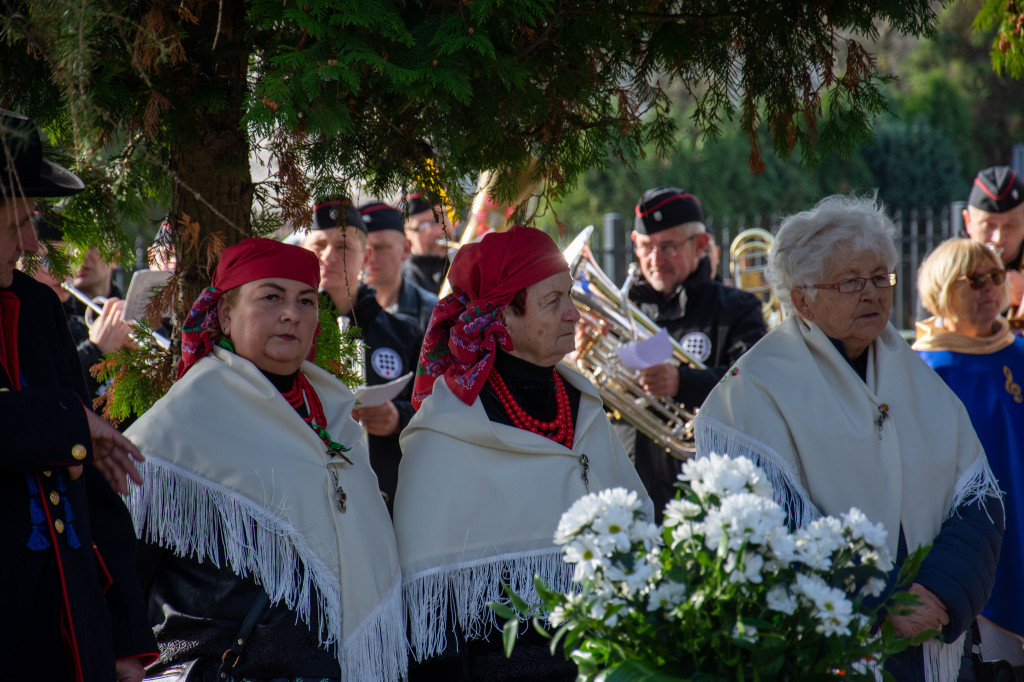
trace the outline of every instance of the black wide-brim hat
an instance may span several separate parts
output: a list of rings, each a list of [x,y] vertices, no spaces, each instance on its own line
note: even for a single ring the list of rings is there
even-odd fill
[[[0,190],[4,197],[20,196],[36,198],[41,197],[63,197],[79,193],[85,189],[85,185],[79,177],[65,168],[43,157],[41,140],[37,128],[28,117],[0,108]]]

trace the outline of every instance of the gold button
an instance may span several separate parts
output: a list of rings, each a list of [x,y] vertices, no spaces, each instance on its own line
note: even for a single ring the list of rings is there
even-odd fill
[[[0,387],[0,392],[8,392],[10,389],[6,387]]]
[[[85,446],[81,444],[75,444],[71,450],[72,457],[76,460],[81,461],[87,457],[87,450]]]
[[[51,477],[52,475],[52,471],[48,470],[45,470],[42,472],[45,477]]]
[[[64,523],[61,519],[57,519],[54,523],[54,527],[58,534],[63,533],[64,529]]]
[[[53,505],[57,505],[60,500],[59,494],[55,491],[51,491],[49,495],[49,499]]]

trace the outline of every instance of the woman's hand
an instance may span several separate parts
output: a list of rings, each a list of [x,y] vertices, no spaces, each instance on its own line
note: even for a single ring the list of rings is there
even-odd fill
[[[913,583],[908,591],[916,596],[920,603],[912,607],[901,607],[911,609],[910,613],[903,615],[890,614],[886,617],[894,626],[896,635],[900,637],[911,637],[930,629],[942,630],[942,627],[949,623],[949,616],[942,601],[926,588],[917,583]]]
[[[124,308],[124,301],[112,297],[104,303],[102,310],[89,328],[89,340],[99,349],[102,354],[108,354],[120,348],[133,345],[131,337],[131,327],[120,319]]]
[[[375,407],[365,407],[354,409],[351,414],[352,418],[361,423],[370,435],[381,436],[390,436],[398,430],[399,422],[399,412],[391,401]]]
[[[679,389],[679,376],[678,369],[670,363],[666,362],[645,368],[639,372],[639,382],[640,386],[655,396],[666,396],[671,397],[675,396]]]

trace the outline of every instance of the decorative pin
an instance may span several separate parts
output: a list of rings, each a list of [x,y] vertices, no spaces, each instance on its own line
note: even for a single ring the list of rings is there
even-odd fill
[[[579,455],[578,459],[581,467],[581,478],[584,483],[587,492],[589,492],[589,480],[588,476],[589,472],[589,458],[585,453]]]
[[[338,507],[341,512],[347,512],[347,495],[340,484],[336,470],[333,467],[329,469],[335,489],[335,497]]]
[[[333,447],[328,449],[327,454],[332,457],[340,457],[345,460],[349,464],[354,464],[353,460],[345,454],[345,449],[343,449],[341,445],[337,447]]]
[[[878,429],[878,437],[880,441],[882,438],[883,425],[888,415],[889,406],[884,403],[878,406],[879,416],[874,422]]]

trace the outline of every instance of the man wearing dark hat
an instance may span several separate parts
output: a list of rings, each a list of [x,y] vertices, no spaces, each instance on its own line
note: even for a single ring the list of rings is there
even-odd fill
[[[1015,312],[1020,305],[1024,294],[1024,277],[1021,273],[1022,255],[1024,248],[1024,182],[1013,169],[1005,166],[995,166],[980,171],[975,179],[969,196],[968,207],[962,211],[967,235],[973,240],[990,246],[998,253],[1007,271],[1009,286],[1011,310]]]
[[[312,228],[303,241],[303,246],[316,254],[320,260],[321,291],[329,296],[343,327],[354,325],[360,329],[362,341],[366,344],[364,368],[366,383],[371,386],[389,382],[415,370],[422,334],[415,328],[383,310],[377,301],[374,289],[358,280],[364,268],[367,242],[366,222],[346,196],[320,200],[315,204]],[[389,510],[392,504],[401,454],[398,436],[413,414],[410,383],[396,399],[377,406],[356,408],[351,416],[363,424],[367,431],[370,459]]]
[[[3,588],[4,616],[0,621],[0,667],[6,679],[138,682],[157,652],[134,569],[137,541],[125,506],[114,490],[127,493],[127,477],[142,483],[133,461],[143,459],[137,449],[87,407],[89,398],[85,378],[58,299],[51,289],[14,268],[21,254],[37,244],[32,228],[35,198],[69,196],[85,189],[80,178],[43,157],[39,133],[29,119],[0,109],[0,423],[3,441],[0,471],[0,552],[0,584]]]
[[[700,201],[695,196],[677,188],[658,187],[645,192],[636,206],[634,229],[631,236],[643,279],[629,289],[629,298],[640,310],[668,332],[690,354],[707,366],[703,370],[663,363],[642,370],[639,379],[642,386],[656,396],[669,396],[692,409],[700,406],[711,390],[735,361],[767,332],[760,301],[754,295],[716,283],[706,251],[709,242]],[[659,519],[666,502],[674,497],[676,476],[680,470],[680,463],[640,433],[636,433],[635,460],[638,472],[654,502]]]
[[[445,207],[440,205],[432,206],[425,200],[422,192],[409,193],[399,204],[398,208],[405,217],[405,232],[410,242],[411,255],[403,267],[405,278],[432,293],[437,294],[440,290],[445,278],[449,264],[447,245],[441,242],[455,240],[455,228],[452,224]]]
[[[365,274],[364,281],[375,289],[377,301],[388,312],[420,330],[421,337],[426,330],[434,306],[438,301],[437,295],[408,280],[403,273],[403,264],[410,256],[410,240],[405,236],[403,219],[400,211],[382,202],[370,202],[359,207],[360,214],[368,231]]]

